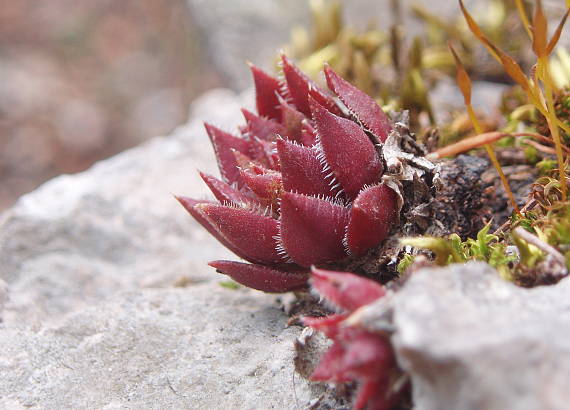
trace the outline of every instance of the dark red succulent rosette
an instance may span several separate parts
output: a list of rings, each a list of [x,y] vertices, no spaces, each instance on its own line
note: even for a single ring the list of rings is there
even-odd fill
[[[354,409],[383,410],[390,410],[401,400],[408,387],[406,382],[401,383],[398,377],[401,373],[398,367],[388,334],[369,330],[358,318],[358,310],[366,307],[384,297],[387,291],[383,286],[372,280],[346,272],[331,271],[313,268],[311,280],[312,289],[322,297],[340,313],[324,317],[304,317],[304,324],[324,333],[333,342],[329,349],[322,356],[311,376],[312,380],[338,383],[357,382],[358,390],[353,405]]]
[[[392,128],[389,119],[373,99],[343,79],[327,66],[324,70],[328,86],[334,95],[322,90],[284,56],[282,56],[283,81],[269,75],[255,66],[251,66],[256,92],[257,114],[243,109],[246,124],[239,128],[239,135],[234,135],[209,124],[205,125],[217,158],[221,179],[201,173],[203,179],[219,202],[177,197],[180,202],[196,220],[224,245],[248,263],[229,261],[214,261],[209,264],[245,286],[268,292],[284,292],[305,287],[309,276],[309,268],[313,265],[322,266],[348,257],[362,255],[382,242],[397,219],[396,193],[382,182],[383,166],[381,148]]]

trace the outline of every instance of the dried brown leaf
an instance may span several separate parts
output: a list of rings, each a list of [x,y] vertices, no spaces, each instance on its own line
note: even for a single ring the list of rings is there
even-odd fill
[[[547,49],[548,23],[543,11],[542,4],[541,0],[537,0],[536,3],[535,10],[533,18],[533,39],[532,46],[535,53],[539,58],[547,56]]]
[[[454,58],[456,66],[456,80],[459,87],[464,97],[465,105],[471,105],[471,81],[469,76],[463,64],[450,42],[448,42],[448,46]]]
[[[518,84],[526,91],[529,91],[531,87],[528,79],[522,70],[519,64],[511,57],[509,55],[493,44],[487,39],[484,39],[485,43],[495,52],[504,68],[506,73]]]
[[[555,47],[559,40],[564,26],[569,14],[570,14],[570,9],[568,9],[564,15],[557,28],[549,42],[546,49],[547,55],[550,55]]]

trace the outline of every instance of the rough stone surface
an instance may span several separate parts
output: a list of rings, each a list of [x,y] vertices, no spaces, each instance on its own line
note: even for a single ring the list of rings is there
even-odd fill
[[[307,383],[293,373],[293,343],[299,328],[285,328],[287,316],[277,308],[274,297],[246,289],[232,290],[221,287],[219,282],[226,279],[205,265],[207,260],[231,255],[190,218],[173,197],[173,193],[206,198],[206,190],[195,169],[216,173],[216,164],[200,120],[209,120],[227,129],[241,121],[239,109],[243,100],[251,101],[251,96],[239,96],[221,89],[208,94],[192,106],[193,120],[170,136],[159,138],[102,162],[84,173],[56,178],[26,196],[2,216],[0,224],[0,307],[3,322],[0,326],[0,408],[15,409],[32,407],[42,409],[85,408],[149,408],[164,409],[195,408],[214,409],[292,408],[305,407],[310,399]]]
[[[212,282],[200,284],[184,289],[151,289],[121,294],[105,302],[69,316],[58,326],[35,330],[23,327],[3,327],[0,331],[0,409],[35,408],[48,409],[81,408],[124,409],[169,409],[192,408],[215,409],[304,408],[309,399],[309,391],[306,383],[293,371],[293,341],[298,333],[297,328],[284,328],[285,318],[270,296],[247,290],[227,290]]]
[[[417,272],[394,298],[394,323],[397,329],[393,339],[401,366],[412,375],[414,400],[418,409],[496,410],[511,409],[567,409],[570,398],[568,383],[570,373],[570,279],[565,279],[554,286],[529,289],[520,288],[501,280],[493,269],[482,263],[473,263],[466,265],[457,265],[444,269],[431,269]]]
[[[131,290],[143,287],[171,286],[176,281],[200,282],[208,278],[222,278],[204,265],[207,260],[226,257],[230,254],[192,220],[174,198],[173,193],[205,198],[207,190],[197,174],[196,168],[217,174],[215,159],[201,122],[205,119],[228,127],[240,121],[240,98],[228,91],[217,90],[210,93],[194,105],[193,120],[170,136],[159,138],[98,164],[84,173],[58,177],[31,193],[22,197],[14,207],[3,215],[0,228],[0,277],[9,285],[10,301],[5,305],[4,322],[34,324],[52,322],[62,315],[123,290]]]

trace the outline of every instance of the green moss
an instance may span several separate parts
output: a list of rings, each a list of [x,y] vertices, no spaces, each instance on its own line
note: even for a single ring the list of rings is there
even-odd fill
[[[218,282],[221,287],[232,290],[236,290],[242,287],[241,286],[241,285],[231,280],[225,280],[227,281],[222,281]]]
[[[402,257],[399,262],[397,266],[397,269],[398,273],[402,274],[407,270],[409,266],[411,266],[414,260],[414,256],[406,253]]]
[[[452,234],[443,238],[427,237],[405,238],[401,239],[402,244],[427,249],[435,253],[435,262],[439,265],[445,266],[454,263],[464,263],[468,261],[475,260],[483,261],[500,270],[505,269],[512,262],[516,261],[516,256],[507,254],[506,250],[507,246],[505,243],[500,241],[498,236],[489,233],[490,227],[490,223],[478,232],[476,239],[470,238],[463,242],[457,234]],[[412,263],[404,262],[403,258],[400,264],[406,268]]]

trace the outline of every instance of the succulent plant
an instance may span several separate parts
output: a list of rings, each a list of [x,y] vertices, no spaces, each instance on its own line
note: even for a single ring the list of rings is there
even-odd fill
[[[359,310],[377,301],[386,295],[387,291],[383,286],[371,280],[350,273],[313,269],[311,283],[313,289],[331,305],[342,312],[325,317],[304,317],[304,324],[324,333],[333,343],[321,359],[311,376],[312,380],[339,383],[354,381],[358,383],[358,393],[354,403],[354,409],[384,410],[392,409],[399,401],[407,388],[405,378],[398,377],[402,374],[398,368],[389,338],[386,334],[368,329],[359,318]]]
[[[328,86],[334,95],[322,90],[283,55],[282,59],[283,81],[271,76],[255,66],[251,66],[256,92],[257,114],[242,109],[246,124],[239,129],[241,136],[233,135],[207,123],[205,127],[213,145],[222,179],[201,173],[203,179],[219,202],[178,197],[179,201],[196,220],[224,245],[249,263],[230,261],[213,261],[210,265],[244,285],[267,292],[283,292],[306,287],[310,265],[320,266],[352,256],[362,255],[379,245],[387,236],[397,217],[397,194],[382,181],[383,172],[382,145],[393,128],[390,120],[373,99],[343,79],[326,65],[324,71]]]

